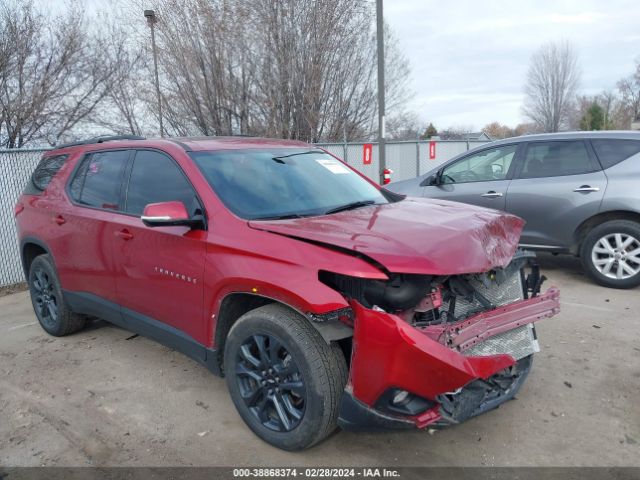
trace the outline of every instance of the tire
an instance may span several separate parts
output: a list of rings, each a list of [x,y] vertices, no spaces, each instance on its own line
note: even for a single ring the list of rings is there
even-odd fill
[[[327,344],[318,332],[299,314],[281,305],[269,304],[246,313],[233,325],[225,342],[224,359],[226,381],[232,400],[242,418],[252,431],[263,440],[281,449],[292,451],[308,448],[325,438],[336,429],[340,399],[347,381],[347,365],[343,354],[338,344]]]
[[[614,220],[598,225],[587,234],[581,246],[580,253],[581,261],[588,276],[598,284],[612,288],[627,289],[640,285],[640,224],[634,221],[622,220]]]
[[[45,254],[37,257],[32,262],[29,270],[28,281],[32,304],[37,318],[44,330],[51,335],[59,337],[74,333],[82,329],[85,324],[85,317],[72,312],[64,299],[61,287],[50,255]]]

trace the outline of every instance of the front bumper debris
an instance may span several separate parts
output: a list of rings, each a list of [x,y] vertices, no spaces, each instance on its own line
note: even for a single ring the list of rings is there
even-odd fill
[[[479,313],[463,321],[425,327],[422,331],[431,338],[462,352],[487,339],[498,334],[556,315],[560,309],[559,299],[560,293],[557,288],[551,287],[545,293],[538,296]]]
[[[479,379],[472,382],[460,390],[454,393],[440,395],[436,398],[440,406],[439,413],[441,417],[432,426],[441,427],[457,424],[493,409],[505,402],[514,398],[526,380],[531,368],[533,357],[529,356],[520,360],[510,367],[494,375],[486,380]]]
[[[355,301],[351,302],[355,317],[353,349],[349,384],[343,396],[339,424],[343,429],[360,430],[437,426],[456,423],[489,410],[512,398],[523,384],[530,367],[531,354],[519,355],[510,350],[509,342],[501,342],[501,335],[559,313],[559,290],[552,287],[541,295],[476,314],[459,322],[423,327],[412,326],[398,316],[367,308]],[[380,410],[378,400],[391,390],[408,392],[425,400],[426,410],[408,417]],[[495,354],[485,355],[479,346],[491,347]],[[483,344],[494,337],[493,344]],[[506,345],[505,351],[499,352],[501,345]]]

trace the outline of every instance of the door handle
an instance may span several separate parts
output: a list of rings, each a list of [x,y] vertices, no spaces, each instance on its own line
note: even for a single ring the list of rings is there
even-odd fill
[[[573,192],[581,192],[586,193],[593,192],[597,192],[601,189],[598,187],[592,187],[588,185],[583,185],[573,190]]]
[[[134,235],[127,230],[128,229],[125,229],[114,232],[115,236],[116,236],[124,240],[128,240],[133,239]]]
[[[54,222],[58,225],[62,225],[67,222],[66,221],[62,215],[56,215],[53,219]]]
[[[503,196],[503,194],[499,192],[491,191],[488,192],[483,194],[480,196],[487,198],[498,198]]]

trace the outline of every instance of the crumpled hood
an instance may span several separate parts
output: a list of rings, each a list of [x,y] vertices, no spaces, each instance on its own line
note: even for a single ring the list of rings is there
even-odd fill
[[[304,240],[325,244],[354,251],[373,259],[391,272],[402,273],[442,275],[483,272],[493,268],[506,266],[516,251],[524,221],[518,217],[502,212],[450,201],[414,198],[407,198],[399,202],[381,205],[374,205],[329,215],[277,221],[249,221],[249,227]]]

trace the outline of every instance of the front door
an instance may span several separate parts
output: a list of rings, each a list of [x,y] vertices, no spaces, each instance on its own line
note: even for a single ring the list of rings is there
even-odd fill
[[[201,343],[206,343],[203,314],[203,281],[206,232],[181,226],[152,228],[144,225],[140,218],[147,204],[168,201],[182,201],[191,215],[200,213],[202,209],[194,189],[175,160],[166,154],[153,150],[137,150],[127,173],[123,215],[113,234],[116,240],[114,255],[117,264],[116,283],[117,294],[125,316],[140,321],[156,320],[185,333]]]
[[[564,141],[529,142],[507,193],[506,210],[523,218],[526,222],[520,242],[525,246],[537,246],[566,248],[572,245],[574,233],[582,221],[598,213],[607,185],[607,178],[595,158],[591,155],[587,145],[583,140],[562,140]]]
[[[436,185],[426,186],[423,190],[423,195],[427,197],[456,201],[501,210],[505,210],[505,199],[509,183],[509,176],[518,145],[512,144],[488,148],[462,158],[444,167]]]

